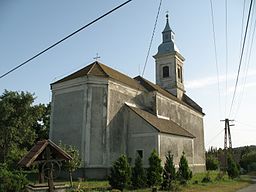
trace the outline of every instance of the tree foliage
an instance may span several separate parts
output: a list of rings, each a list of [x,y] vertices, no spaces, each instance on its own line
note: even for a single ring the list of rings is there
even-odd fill
[[[25,187],[28,183],[28,181],[25,175],[18,171],[13,172],[9,170],[6,164],[0,164],[0,191],[7,192],[15,192],[19,191],[20,192],[25,191]]]
[[[163,169],[161,165],[161,160],[158,155],[156,151],[157,150],[153,150],[149,158],[149,167],[147,173],[147,183],[149,187],[160,185],[162,181],[162,173]]]
[[[133,188],[135,189],[142,188],[146,186],[146,176],[141,157],[138,155],[135,160],[135,165],[132,170],[132,175],[131,179]]]
[[[239,176],[239,170],[236,163],[233,158],[231,154],[228,154],[227,163],[227,172],[230,178],[234,179],[235,178]]]
[[[128,160],[126,156],[125,155],[121,155],[113,164],[113,165],[111,168],[111,173],[108,179],[110,184],[112,188],[122,190],[127,186],[129,185],[131,178],[131,168],[128,162]]]
[[[256,164],[256,151],[249,151],[248,153],[244,153],[240,161],[240,163],[241,167],[247,171],[256,171],[254,164]]]
[[[206,158],[206,169],[209,170],[217,170],[219,166],[219,162],[217,158],[212,155],[208,155]]]
[[[164,189],[168,189],[169,191],[172,187],[172,184],[175,179],[176,175],[175,168],[175,166],[173,162],[173,156],[169,150],[167,156],[166,154],[166,159],[163,171],[163,177],[162,188]]]
[[[63,168],[69,172],[69,176],[71,184],[72,187],[73,185],[72,173],[80,167],[81,163],[81,158],[80,158],[78,149],[74,146],[70,145],[66,145],[60,142],[59,145],[62,149],[72,157],[72,160],[64,162],[63,167]]]
[[[184,151],[180,159],[178,172],[177,173],[178,177],[182,184],[183,182],[184,184],[188,182],[187,181],[191,179],[192,177],[192,171],[189,169],[188,162],[185,156],[185,155]]]
[[[34,126],[36,125],[42,116],[42,104],[40,108],[38,105],[33,105],[35,98],[33,94],[26,92],[19,92],[9,91],[5,90],[3,94],[0,97],[0,136],[0,163],[7,163],[10,165],[14,165],[27,151],[27,150],[31,148],[34,143],[37,136]]]

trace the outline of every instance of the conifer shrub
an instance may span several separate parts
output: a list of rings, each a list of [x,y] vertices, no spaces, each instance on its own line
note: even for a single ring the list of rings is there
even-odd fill
[[[111,173],[108,179],[110,184],[112,188],[121,190],[121,191],[130,184],[131,174],[131,168],[128,162],[128,160],[126,156],[125,155],[121,155],[113,164],[113,165],[111,168]]]
[[[176,176],[175,167],[173,161],[173,156],[169,150],[167,156],[166,154],[166,159],[163,171],[163,181],[161,187],[162,185],[162,189],[169,190],[171,190]]]
[[[149,160],[149,167],[147,171],[147,183],[149,187],[156,186],[160,185],[162,181],[162,173],[163,169],[161,165],[161,160],[158,155],[156,151],[157,150],[153,150],[148,160]]]
[[[206,169],[209,170],[217,170],[219,166],[219,162],[217,158],[212,155],[207,155],[206,160]]]
[[[190,180],[192,177],[192,172],[189,167],[188,164],[188,162],[185,156],[185,154],[183,151],[181,158],[180,157],[179,168],[177,174],[177,176],[181,184],[186,184],[188,180]]]
[[[140,156],[138,155],[135,160],[135,165],[132,170],[132,176],[131,178],[132,186],[135,190],[136,189],[142,188],[146,186],[146,174],[144,169],[143,166],[142,160]]]
[[[239,176],[239,170],[236,163],[233,158],[231,154],[229,154],[227,160],[227,172],[229,177],[233,179]]]

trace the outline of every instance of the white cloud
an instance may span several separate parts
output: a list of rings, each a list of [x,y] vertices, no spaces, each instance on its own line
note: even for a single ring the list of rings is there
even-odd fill
[[[189,89],[196,89],[205,88],[205,87],[214,85],[218,84],[218,81],[217,76],[211,76],[209,77],[204,77],[199,79],[191,80],[187,81],[186,84],[186,88]],[[231,73],[227,75],[227,80],[230,81],[232,81],[231,80],[235,82],[237,73]],[[254,76],[256,75],[256,69],[248,71],[247,76],[247,77]],[[225,83],[226,79],[226,76],[224,75],[220,75],[219,78],[219,83]],[[245,74],[240,74],[240,79],[246,76],[245,75]],[[246,87],[250,87],[254,85],[249,85]],[[228,90],[233,89],[235,88],[231,88]]]

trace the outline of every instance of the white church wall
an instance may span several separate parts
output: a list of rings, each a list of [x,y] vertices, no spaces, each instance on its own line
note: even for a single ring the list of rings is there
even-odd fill
[[[203,120],[203,115],[173,100],[169,99],[165,97],[160,94],[157,94],[156,102],[157,104],[157,113],[158,115],[162,115],[168,117],[179,125],[187,130],[195,136],[194,143],[195,148],[194,149],[194,163],[198,165],[198,171],[204,171],[205,167],[204,139]]]
[[[128,129],[128,149],[127,153],[128,157],[132,159],[132,163],[134,163],[135,159],[138,154],[138,151],[142,151],[143,157],[142,156],[143,165],[147,167],[148,167],[148,159],[150,155],[153,150],[154,149],[158,151],[158,136],[159,132],[157,130],[144,120],[131,110],[127,108],[125,111],[126,120]]]
[[[173,156],[175,167],[178,167],[180,158],[184,150],[184,152],[190,166],[193,166],[194,162],[194,143],[192,138],[167,134],[161,133],[160,136],[160,157],[162,160],[162,162],[163,166],[166,159],[165,157],[168,153],[169,150]]]
[[[53,96],[52,110],[51,123],[51,132],[50,137],[54,142],[59,143],[60,141],[66,144],[70,144],[76,146],[81,152],[81,137],[77,137],[77,136],[82,134],[83,112],[84,102],[83,104],[84,92],[83,90],[76,90],[76,91],[61,93],[60,94],[56,93]],[[77,138],[78,139],[73,139],[73,138]],[[73,99],[76,98],[75,100]]]
[[[138,96],[141,92],[133,89],[122,84],[114,82],[115,81],[109,81],[108,90],[108,95],[107,128],[107,141],[108,141],[107,145],[108,153],[108,163],[110,167],[114,161],[122,154],[126,154],[127,148],[127,130],[124,123],[124,119],[123,108],[126,102],[136,105],[138,100],[137,98]]]

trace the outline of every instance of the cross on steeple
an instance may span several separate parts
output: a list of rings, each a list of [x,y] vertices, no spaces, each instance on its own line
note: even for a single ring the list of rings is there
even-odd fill
[[[92,58],[96,60],[94,61],[98,61],[99,58],[101,58],[98,53],[96,53],[96,57]]]

